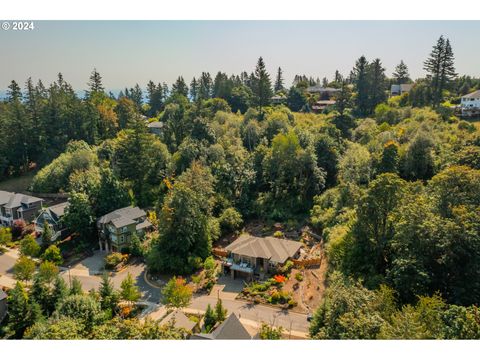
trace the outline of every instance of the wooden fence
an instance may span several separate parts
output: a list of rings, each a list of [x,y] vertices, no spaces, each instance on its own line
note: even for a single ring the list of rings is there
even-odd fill
[[[292,261],[297,268],[300,267],[305,267],[320,266],[322,262],[322,257],[318,258],[317,258],[301,260],[292,259]]]
[[[214,248],[213,247],[212,252],[215,256],[222,257],[226,257],[228,256],[228,252],[226,250],[218,248]]]

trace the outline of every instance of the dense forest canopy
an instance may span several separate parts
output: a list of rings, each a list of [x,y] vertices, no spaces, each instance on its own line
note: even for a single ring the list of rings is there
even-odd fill
[[[457,119],[451,107],[462,95],[480,88],[480,79],[455,74],[453,51],[449,39],[440,38],[425,63],[426,77],[412,81],[402,60],[389,78],[379,58],[370,61],[361,55],[348,76],[335,72],[332,81],[297,74],[292,86],[286,89],[281,68],[271,78],[261,57],[254,71],[237,75],[202,73],[188,84],[182,75],[171,85],[149,81],[145,95],[138,84],[116,96],[106,93],[100,74],[93,70],[84,98],[79,97],[61,75],[49,86],[27,80],[24,90],[13,80],[6,99],[0,103],[0,178],[13,177],[38,168],[31,189],[36,192],[69,192],[70,201],[65,220],[85,243],[95,238],[94,219],[108,212],[131,203],[155,211],[159,232],[145,251],[148,266],[154,271],[181,274],[191,274],[210,254],[213,242],[251,219],[286,222],[294,226],[308,224],[324,238],[331,271],[331,286],[313,321],[310,336],[320,338],[440,338],[479,337],[476,307],[480,298],[480,135],[475,123]],[[65,326],[99,339],[106,330],[94,324],[77,324],[61,317],[26,332],[32,338],[43,332]],[[314,84],[337,89],[334,105],[317,114],[311,111],[319,97],[305,90]],[[389,97],[390,84],[413,83],[411,92]],[[159,136],[151,133],[147,125],[153,121],[163,124]],[[271,104],[274,95],[285,100],[282,104]],[[96,311],[89,300],[70,299],[87,302],[83,305]],[[16,289],[15,296],[26,297],[22,289]]]

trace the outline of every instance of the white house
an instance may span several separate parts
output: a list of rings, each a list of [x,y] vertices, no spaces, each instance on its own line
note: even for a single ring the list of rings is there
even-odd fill
[[[480,114],[480,90],[476,91],[466,95],[462,96],[461,100],[461,104],[460,106],[462,113],[463,116],[474,116]]]

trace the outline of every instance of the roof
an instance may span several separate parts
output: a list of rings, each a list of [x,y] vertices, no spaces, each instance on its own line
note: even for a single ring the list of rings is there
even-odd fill
[[[391,92],[408,92],[412,89],[413,85],[414,84],[394,84],[392,85],[391,86]]]
[[[302,245],[300,242],[290,240],[280,239],[272,237],[255,237],[248,234],[243,234],[224,249],[235,254],[257,258],[263,258],[280,263],[284,263],[289,258],[294,256],[298,252]]]
[[[120,227],[135,223],[137,219],[142,217],[146,215],[145,211],[137,207],[128,206],[124,208],[118,209],[107,214],[99,218],[97,222],[99,225],[106,224],[111,222],[116,228]]]
[[[64,215],[66,207],[68,206],[68,202],[64,202],[56,205],[54,205],[48,208],[48,210],[58,218],[62,217]]]
[[[192,331],[196,327],[197,323],[191,320],[182,312],[178,310],[176,310],[167,315],[160,323],[160,325],[167,325],[170,321],[174,320],[174,326],[177,328],[182,328],[188,331]]]
[[[0,300],[5,300],[3,299],[7,298],[7,294],[1,289],[0,290]]]
[[[480,98],[480,90],[477,90],[469,94],[461,96],[463,97],[461,98]]]
[[[207,334],[213,339],[236,339],[241,340],[243,339],[251,341],[252,337],[245,327],[242,324],[238,318],[235,313],[231,313],[226,320],[224,320],[222,324],[215,329],[211,334]]]
[[[341,90],[339,89],[338,89],[330,87],[323,87],[319,85],[315,85],[313,86],[309,86],[306,90],[306,91],[311,93],[316,92],[322,93],[325,92],[337,92]]]
[[[164,124],[164,123],[159,121],[155,121],[150,123],[147,125],[149,128],[163,128]]]
[[[137,231],[140,230],[148,228],[152,226],[152,223],[147,219],[146,219],[141,223],[136,225],[136,229]]]
[[[37,197],[26,195],[19,193],[13,193],[5,191],[0,191],[0,205],[4,205],[8,208],[15,208],[24,205],[40,201],[43,201],[43,199]]]

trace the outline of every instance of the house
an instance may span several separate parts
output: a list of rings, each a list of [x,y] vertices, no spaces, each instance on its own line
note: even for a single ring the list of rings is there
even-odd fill
[[[164,127],[164,123],[159,121],[156,121],[149,123],[147,126],[150,132],[151,133],[155,135],[161,135],[163,127]]]
[[[463,116],[473,116],[480,115],[480,90],[476,91],[466,95],[463,95],[461,99],[461,106],[460,104],[461,111]]]
[[[169,324],[173,322],[175,328],[181,329],[185,329],[187,331],[191,334],[195,332],[195,331],[199,331],[199,324],[189,319],[182,311],[176,310],[167,315],[166,317],[161,320],[160,325],[164,326]]]
[[[285,96],[281,95],[276,95],[271,98],[271,101],[274,106],[275,105],[285,104],[287,99]]]
[[[322,100],[327,100],[334,96],[337,93],[341,91],[340,89],[328,87],[323,87],[319,85],[315,85],[313,86],[309,86],[305,91],[311,94],[319,94],[319,98]]]
[[[240,321],[235,313],[231,313],[212,333],[208,334],[202,334],[202,333],[193,335],[190,339],[203,340],[250,340],[254,339],[254,338]]]
[[[251,278],[256,274],[262,275],[266,273],[274,272],[279,266],[283,266],[287,260],[298,258],[302,244],[296,241],[281,239],[273,237],[257,237],[247,234],[243,234],[224,249],[228,252],[227,258],[223,263],[223,268],[225,273],[230,272],[232,278],[240,276]]]
[[[99,240],[100,250],[118,252],[122,249],[130,246],[130,242],[132,235],[136,233],[140,236],[152,227],[152,225],[146,217],[147,213],[143,210],[137,207],[128,206],[111,212],[99,218],[97,222],[97,226],[99,233]]]
[[[43,199],[19,193],[15,193],[3,191],[0,190],[0,226],[12,226],[14,221],[20,219],[29,222],[33,221],[38,212],[42,208]]]
[[[312,111],[316,113],[319,113],[323,111],[328,107],[334,106],[336,103],[336,101],[334,100],[318,100],[320,101],[316,101],[314,105],[312,105]]]
[[[0,291],[0,323],[2,322],[6,315],[7,311],[7,295],[1,288]]]
[[[68,205],[68,202],[64,202],[47,208],[42,209],[40,213],[34,222],[35,226],[35,230],[37,234],[42,234],[45,222],[48,222],[52,230],[52,241],[59,239],[63,239],[67,234],[67,229],[64,225],[62,221],[65,211]]]
[[[396,96],[401,95],[405,93],[409,93],[411,90],[413,86],[413,84],[393,84],[395,85],[391,85],[391,89],[390,94],[392,96]]]

